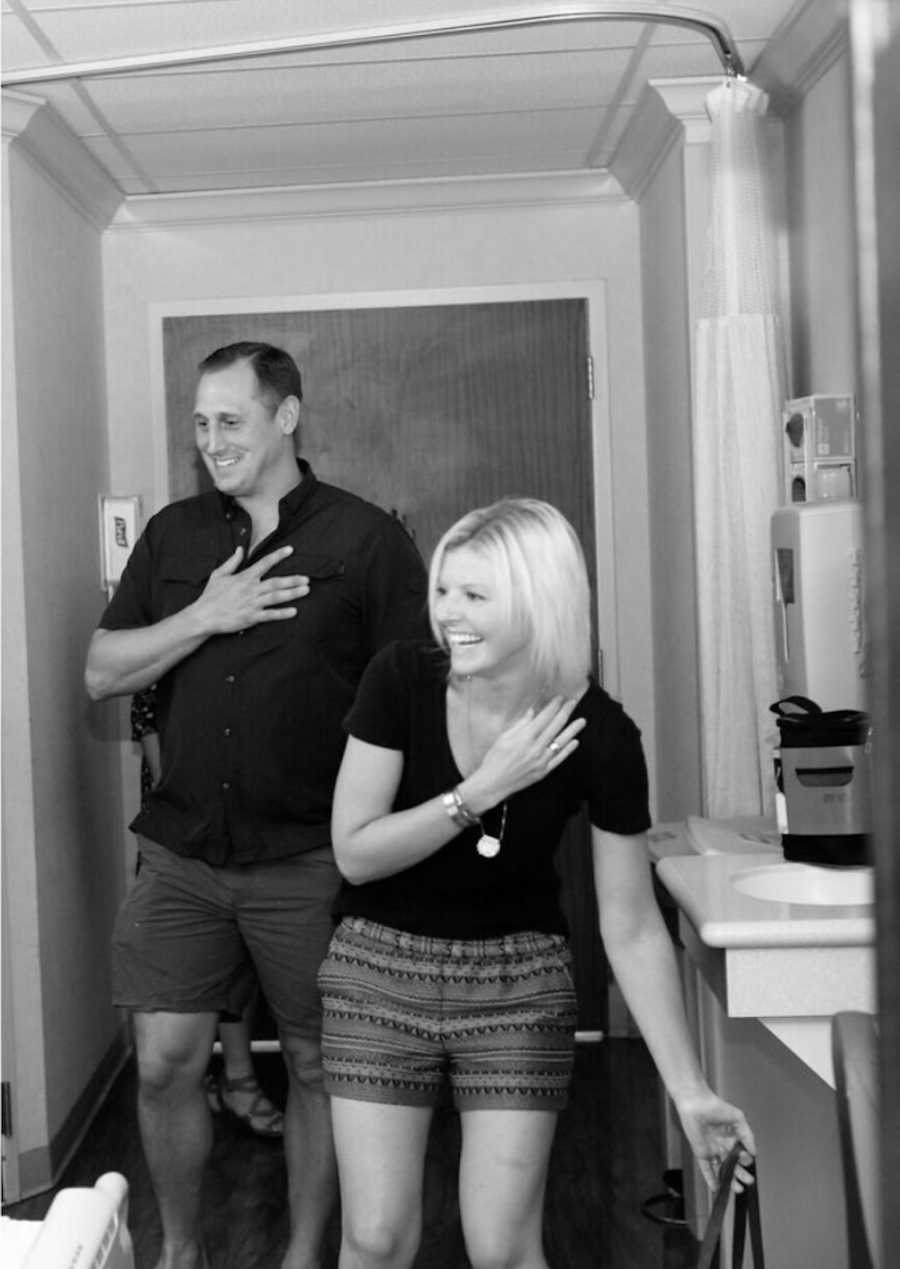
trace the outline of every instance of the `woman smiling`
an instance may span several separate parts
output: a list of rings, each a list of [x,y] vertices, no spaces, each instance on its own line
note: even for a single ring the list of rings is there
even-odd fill
[[[573,1067],[576,1002],[554,858],[564,827],[582,803],[588,806],[601,931],[607,955],[709,1181],[736,1138],[745,1145],[744,1165],[756,1149],[743,1113],[719,1099],[706,1084],[688,1037],[671,945],[653,896],[644,832],[649,825],[646,772],[639,731],[618,703],[590,678],[590,595],[583,555],[572,527],[554,507],[532,499],[509,499],[467,514],[445,534],[436,548],[430,570],[429,607],[434,643],[394,643],[371,662],[346,723],[349,738],[336,789],[332,827],[336,859],[344,881],[335,906],[340,921],[319,977],[325,1008],[323,1051],[341,1183],[343,1223],[340,1269],[410,1266],[419,1243],[425,1149],[433,1109],[448,1083],[461,1117],[460,1210],[468,1254],[474,1268],[498,1264],[543,1269],[542,1208],[557,1113],[566,1103]]]

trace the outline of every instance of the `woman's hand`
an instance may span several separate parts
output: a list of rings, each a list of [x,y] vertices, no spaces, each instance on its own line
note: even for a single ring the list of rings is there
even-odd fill
[[[700,1094],[677,1103],[680,1120],[704,1178],[711,1189],[715,1189],[719,1170],[735,1141],[739,1140],[745,1148],[735,1171],[732,1188],[736,1193],[754,1182],[753,1175],[748,1169],[756,1153],[755,1139],[743,1113],[708,1090],[706,1094]]]
[[[556,697],[540,710],[530,709],[501,733],[490,747],[476,772],[464,782],[466,789],[484,789],[489,799],[486,805],[491,805],[540,780],[568,758],[578,746],[577,734],[586,726],[586,719],[579,718],[570,723],[569,719],[577,701]]]

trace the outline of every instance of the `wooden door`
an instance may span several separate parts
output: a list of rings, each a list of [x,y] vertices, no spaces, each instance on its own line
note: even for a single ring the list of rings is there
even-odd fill
[[[581,299],[172,317],[163,322],[169,461],[170,498],[186,497],[207,485],[208,478],[195,452],[191,422],[197,365],[212,349],[240,339],[264,340],[289,350],[302,370],[304,391],[298,448],[320,478],[351,490],[400,516],[427,560],[442,532],[465,511],[509,494],[539,497],[556,505],[574,525],[584,545],[592,581],[595,577],[591,426],[586,302]],[[561,852],[564,902],[572,928],[582,1029],[605,1027],[606,970],[597,935],[585,821],[579,819],[569,832]]]

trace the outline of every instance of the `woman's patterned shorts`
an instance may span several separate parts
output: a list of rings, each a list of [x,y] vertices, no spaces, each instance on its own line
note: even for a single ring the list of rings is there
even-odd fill
[[[576,1002],[568,942],[562,935],[526,932],[485,940],[451,940],[413,935],[354,917],[343,919],[334,935],[318,979],[324,1007],[323,1060],[326,1090],[333,1096],[398,1105],[434,1107],[448,1080],[457,1109],[561,1109],[566,1103],[573,1069]]]

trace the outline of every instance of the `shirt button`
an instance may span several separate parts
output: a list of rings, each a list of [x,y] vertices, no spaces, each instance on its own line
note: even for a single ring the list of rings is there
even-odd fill
[[[230,782],[226,782],[228,781],[222,783],[222,787],[223,791],[227,791],[231,788]]]
[[[230,674],[225,677],[225,681],[230,684],[233,684],[235,681],[235,674]]]
[[[247,530],[246,526],[240,528],[239,532],[239,536],[246,536],[247,532]]]
[[[227,737],[231,736],[233,730],[229,727],[225,727],[223,735]]]

